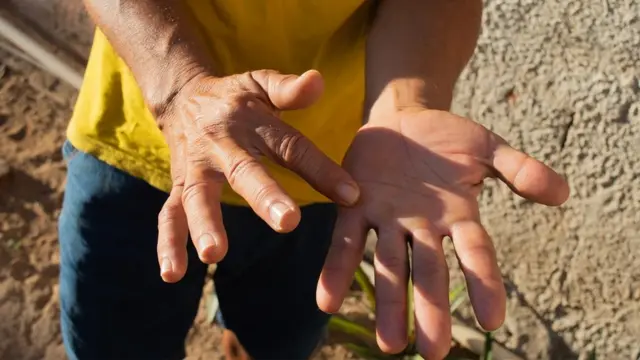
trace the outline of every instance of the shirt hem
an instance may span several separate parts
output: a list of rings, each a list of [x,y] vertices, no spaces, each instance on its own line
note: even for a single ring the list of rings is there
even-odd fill
[[[130,155],[118,148],[105,143],[98,141],[86,136],[79,135],[68,129],[67,133],[67,137],[71,144],[80,151],[91,155],[111,166],[120,170],[147,183],[151,186],[166,193],[170,192],[172,185],[172,181],[168,170],[162,170],[148,162]],[[247,202],[238,195],[234,194],[236,196],[223,196],[222,202],[229,205],[242,206],[249,206]],[[332,203],[329,199],[299,200],[294,198],[294,201],[300,206],[315,204]]]

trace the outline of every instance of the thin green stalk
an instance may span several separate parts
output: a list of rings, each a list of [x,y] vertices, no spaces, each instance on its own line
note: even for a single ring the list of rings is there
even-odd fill
[[[337,315],[335,315],[330,318],[329,325],[329,330],[343,333],[357,338],[368,344],[376,344],[376,338],[375,333],[371,330],[363,326],[345,318]]]
[[[449,295],[450,309],[450,313],[452,314],[466,301],[465,294],[465,285],[464,286],[463,282],[450,291]]]
[[[490,332],[486,332],[485,335],[485,340],[484,349],[483,360],[492,360],[492,348],[493,340],[492,333]]]
[[[358,284],[365,294],[370,306],[371,311],[375,311],[375,307],[376,303],[375,298],[375,290],[374,286],[369,279],[369,278],[364,272],[360,265],[356,270],[355,279]]]

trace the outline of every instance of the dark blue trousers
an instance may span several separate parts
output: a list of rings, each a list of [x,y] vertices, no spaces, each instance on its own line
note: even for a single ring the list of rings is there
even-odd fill
[[[61,320],[64,342],[70,360],[131,359],[175,360],[185,358],[184,341],[196,314],[206,274],[206,266],[200,262],[193,246],[189,243],[189,265],[185,278],[175,285],[162,282],[156,254],[157,216],[168,195],[66,143],[63,152],[68,164],[68,175],[63,207],[59,223],[61,262],[60,282]],[[223,206],[224,223],[229,237],[229,252],[216,271],[214,280],[225,325],[235,333],[254,359],[307,359],[322,336],[329,317],[318,309],[315,300],[316,283],[328,248],[337,211],[333,204],[315,204],[302,208],[302,220],[298,228],[290,234],[277,234],[247,207]]]

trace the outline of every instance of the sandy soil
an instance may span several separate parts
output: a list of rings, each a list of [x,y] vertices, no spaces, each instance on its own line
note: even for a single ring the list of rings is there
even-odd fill
[[[483,218],[495,241],[509,295],[507,323],[495,336],[504,344],[530,359],[586,359],[592,350],[602,359],[640,359],[640,178],[640,3],[634,0],[485,0],[484,28],[476,55],[464,72],[458,86],[454,111],[479,121],[508,139],[512,144],[553,165],[567,177],[574,193],[569,203],[558,210],[533,205],[509,193],[505,187],[489,181],[481,199]],[[0,359],[62,359],[57,316],[57,275],[56,220],[59,211],[65,169],[59,153],[75,92],[53,78],[0,51],[0,320]],[[90,41],[90,22],[79,12],[79,0],[7,0],[29,17],[53,40],[66,41],[75,58],[84,60]],[[187,342],[192,359],[219,359],[220,331],[206,323],[202,312]],[[343,349],[326,346],[319,358],[340,359],[349,357]],[[451,276],[459,280],[459,272],[454,269]],[[3,174],[7,164],[11,174]],[[40,10],[31,12],[33,3]]]
[[[74,92],[43,73],[35,71],[1,52],[0,59],[0,156],[11,167],[10,173],[0,177],[0,318],[0,359],[39,359],[46,355],[53,359],[60,353],[58,324],[57,287],[58,264],[56,222],[60,207],[65,170],[59,151]]]

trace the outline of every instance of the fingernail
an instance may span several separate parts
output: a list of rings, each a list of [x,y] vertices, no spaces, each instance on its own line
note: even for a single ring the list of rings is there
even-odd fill
[[[172,265],[171,261],[168,257],[164,257],[161,261],[161,274],[163,275],[172,272]]]
[[[270,212],[270,217],[272,221],[276,226],[281,227],[283,218],[288,211],[289,213],[292,209],[288,206],[280,202],[276,202],[271,205],[269,210]]]
[[[213,256],[213,252],[216,246],[215,238],[209,233],[205,233],[199,237],[198,242],[198,248],[200,255],[200,259],[209,261],[211,256]]]
[[[360,193],[358,187],[351,183],[342,183],[337,186],[337,192],[341,199],[349,205],[354,203],[358,200]]]

